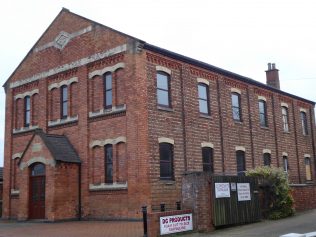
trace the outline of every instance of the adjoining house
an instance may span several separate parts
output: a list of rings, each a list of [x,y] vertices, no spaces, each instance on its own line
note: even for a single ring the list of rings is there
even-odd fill
[[[301,185],[315,184],[315,133],[314,102],[280,90],[278,71],[274,63],[268,66],[266,84],[182,55],[158,47],[63,9],[31,49],[3,86],[6,93],[6,109],[3,214],[3,218],[60,220],[79,218],[132,219],[141,217],[141,207],[145,205],[151,210],[161,203],[172,205],[181,200],[182,177],[185,172],[206,171],[216,174],[241,175],[248,169],[261,165],[271,165],[281,167],[288,173],[290,182]]]

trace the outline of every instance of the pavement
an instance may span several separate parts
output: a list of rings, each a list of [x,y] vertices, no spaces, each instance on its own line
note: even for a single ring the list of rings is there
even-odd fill
[[[83,236],[96,237],[143,237],[143,227],[142,222],[112,221],[80,221],[52,223],[22,222],[0,220],[0,237],[79,237]],[[266,220],[256,223],[216,230],[210,233],[197,233],[177,234],[176,237],[252,237],[256,236],[265,237],[278,237],[290,233],[301,233],[316,232],[316,209],[314,210],[308,211],[296,214],[295,216],[284,219],[274,221]]]
[[[252,237],[256,236],[265,237],[278,237],[290,233],[299,233],[301,234],[316,231],[316,209],[308,211],[299,213],[294,216],[279,220],[264,220],[260,222],[239,226],[216,230],[210,233],[200,233],[184,234],[180,236],[187,237]]]

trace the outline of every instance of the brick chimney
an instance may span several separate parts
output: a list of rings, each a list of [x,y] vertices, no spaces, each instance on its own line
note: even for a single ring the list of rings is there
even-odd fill
[[[275,68],[275,63],[268,63],[268,70],[266,72],[266,84],[270,86],[275,88],[280,89],[279,74],[279,70]]]

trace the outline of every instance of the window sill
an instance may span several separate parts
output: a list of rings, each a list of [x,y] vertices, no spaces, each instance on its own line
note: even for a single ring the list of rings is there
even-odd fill
[[[17,134],[26,132],[35,130],[36,129],[40,127],[36,126],[32,126],[32,125],[28,127],[24,127],[17,129],[13,129],[13,134]]]
[[[160,179],[160,182],[166,185],[175,185],[176,181],[175,183],[175,180],[168,180]]]
[[[119,183],[115,182],[110,184],[106,183],[102,183],[97,185],[93,184],[89,184],[89,191],[98,191],[115,190],[125,190],[129,187],[128,186],[127,182],[123,183]]]
[[[102,109],[99,111],[93,112],[89,112],[89,118],[92,118],[104,115],[109,115],[122,112],[126,111],[126,105],[124,104],[125,105],[113,106],[112,108],[108,109]]]
[[[73,122],[78,121],[78,115],[72,117],[68,116],[67,118],[59,119],[51,121],[48,122],[48,127],[56,126],[65,124]]]
[[[239,125],[243,125],[243,121],[234,120],[234,123]]]
[[[14,194],[16,196],[20,194],[20,191],[15,189],[11,189],[11,193],[12,197]]]
[[[169,112],[174,112],[174,110],[173,109],[169,107],[166,107],[160,106],[158,104],[157,109],[160,110],[161,110]]]
[[[199,117],[202,118],[209,119],[213,118],[209,115],[200,113]]]
[[[283,131],[284,134],[290,134],[290,131]]]
[[[261,129],[269,130],[269,127],[264,126],[260,126]]]

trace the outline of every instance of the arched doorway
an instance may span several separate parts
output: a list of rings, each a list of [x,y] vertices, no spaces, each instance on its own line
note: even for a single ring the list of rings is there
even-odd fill
[[[45,217],[45,165],[41,163],[34,163],[30,168],[30,173],[29,194],[29,219],[44,219]]]

